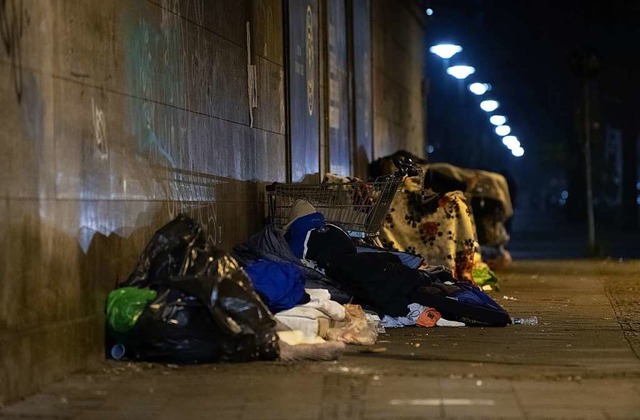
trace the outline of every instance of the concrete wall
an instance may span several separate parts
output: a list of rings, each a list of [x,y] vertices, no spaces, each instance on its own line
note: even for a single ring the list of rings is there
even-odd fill
[[[424,40],[425,34],[424,10],[420,9],[419,2],[404,0],[373,0],[372,5],[373,95],[374,134],[374,159],[389,155],[401,149],[407,150],[421,157],[425,156],[426,139],[424,86],[425,74],[425,59],[426,49]]]
[[[286,171],[285,104],[282,0],[5,0],[0,2],[0,142],[0,253],[3,262],[0,271],[0,405],[35,391],[42,385],[103,359],[104,298],[117,282],[126,277],[154,231],[182,211],[202,221],[213,243],[227,250],[263,226],[263,181],[285,181]],[[421,84],[423,76],[422,28],[412,1],[372,1],[375,133],[375,158],[403,148],[420,155],[424,153],[424,121]],[[251,22],[251,60],[257,67],[257,103],[251,128],[247,82],[246,21]]]
[[[155,230],[179,212],[187,212],[203,222],[215,243],[227,249],[261,227],[263,213],[261,181],[285,180],[284,70],[282,40],[282,5],[280,0],[8,0],[0,2],[1,37],[0,52],[0,256],[0,403],[10,401],[103,357],[103,307],[106,293],[131,270],[138,255]],[[247,86],[246,20],[252,22],[252,62],[257,65],[258,108],[254,110],[254,128],[250,128]]]

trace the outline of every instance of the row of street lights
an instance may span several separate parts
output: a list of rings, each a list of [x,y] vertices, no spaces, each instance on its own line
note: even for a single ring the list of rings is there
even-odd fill
[[[512,135],[510,126],[506,125],[507,119],[504,115],[492,114],[489,120],[495,127],[494,131],[498,136],[502,137],[502,142],[511,152],[513,156],[520,157],[524,155],[525,151],[516,136]],[[463,50],[461,46],[453,44],[440,44],[431,47],[430,52],[445,60],[449,59]],[[467,65],[455,65],[447,68],[446,72],[452,76],[459,80],[463,80],[475,73],[475,68]],[[474,94],[481,97],[491,90],[491,85],[487,83],[474,82],[468,85],[468,89]],[[492,113],[498,109],[500,105],[498,101],[490,99],[486,99],[480,102],[481,109],[488,113]]]

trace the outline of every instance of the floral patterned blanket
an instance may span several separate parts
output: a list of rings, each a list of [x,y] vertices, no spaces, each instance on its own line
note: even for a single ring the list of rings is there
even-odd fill
[[[397,250],[421,255],[429,265],[442,265],[450,268],[456,279],[473,282],[473,265],[481,261],[473,216],[464,193],[457,191],[423,196],[420,177],[405,178],[404,188],[396,194],[390,211],[380,232],[380,239],[384,247]]]

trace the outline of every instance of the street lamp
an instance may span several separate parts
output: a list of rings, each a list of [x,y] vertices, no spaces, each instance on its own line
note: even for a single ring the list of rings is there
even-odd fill
[[[480,108],[486,112],[492,112],[496,110],[499,106],[498,102],[494,100],[485,100],[480,103]]]
[[[493,115],[490,117],[490,121],[492,125],[499,126],[504,124],[507,122],[507,118],[505,116],[501,115]]]
[[[461,46],[453,44],[441,44],[430,47],[429,51],[434,54],[438,55],[441,59],[448,59],[455,55],[463,50]]]
[[[491,89],[490,85],[486,83],[482,83],[477,82],[470,84],[468,87],[471,92],[478,96],[482,95]]]
[[[495,132],[500,136],[507,136],[511,131],[510,127],[507,125],[502,125],[495,128]]]
[[[452,67],[447,68],[447,73],[459,80],[463,80],[464,79],[475,72],[475,68],[471,66],[463,65],[450,66]]]
[[[510,135],[508,135],[503,137],[502,142],[505,146],[511,150],[513,150],[520,147],[520,143],[516,136]]]

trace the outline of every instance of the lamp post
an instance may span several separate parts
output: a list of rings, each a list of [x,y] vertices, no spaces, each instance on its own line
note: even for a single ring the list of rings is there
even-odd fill
[[[460,46],[455,44],[440,44],[430,47],[429,51],[434,54],[438,55],[440,58],[448,60],[456,54],[462,51],[464,49]]]
[[[463,85],[465,79],[472,74],[475,73],[475,68],[471,66],[465,65],[456,65],[447,68],[447,74],[452,76],[458,80],[458,93],[459,97],[462,97]]]
[[[511,131],[511,130],[510,126],[506,125],[500,125],[495,128],[496,135],[497,134],[502,137],[507,136]]]
[[[476,82],[469,85],[468,88],[472,93],[478,96],[480,96],[487,92],[487,91],[491,90],[491,85],[484,83],[483,83]]]
[[[598,251],[596,244],[596,240],[592,174],[591,149],[591,119],[590,90],[591,80],[598,74],[599,68],[599,58],[595,51],[591,51],[577,50],[572,57],[572,65],[574,73],[580,78],[583,85],[582,110],[583,125],[584,125],[582,136],[585,178],[587,227],[588,237],[587,251],[590,256],[595,256]]]
[[[449,65],[449,59],[455,55],[463,51],[462,47],[456,44],[444,43],[446,44],[438,44],[430,47],[429,51],[442,59],[442,65],[445,70]]]
[[[465,65],[456,65],[447,68],[447,73],[452,76],[459,80],[463,80],[467,78],[471,74],[475,73],[475,68],[471,66]]]
[[[503,137],[502,142],[502,143],[506,146],[511,150],[520,147],[520,143],[516,136],[510,135],[508,135]]]
[[[516,136],[511,135],[507,135],[502,138],[502,142],[511,152],[514,157],[521,157],[524,155],[525,151]]]
[[[486,112],[492,112],[496,110],[499,106],[499,102],[494,100],[485,100],[480,103],[480,105],[481,109]]]
[[[505,116],[501,115],[492,115],[490,118],[490,123],[494,125],[495,126],[499,126],[504,124],[507,122],[507,118]]]
[[[521,157],[523,156],[525,152],[524,148],[520,147],[518,147],[511,150],[512,155],[516,157]]]

